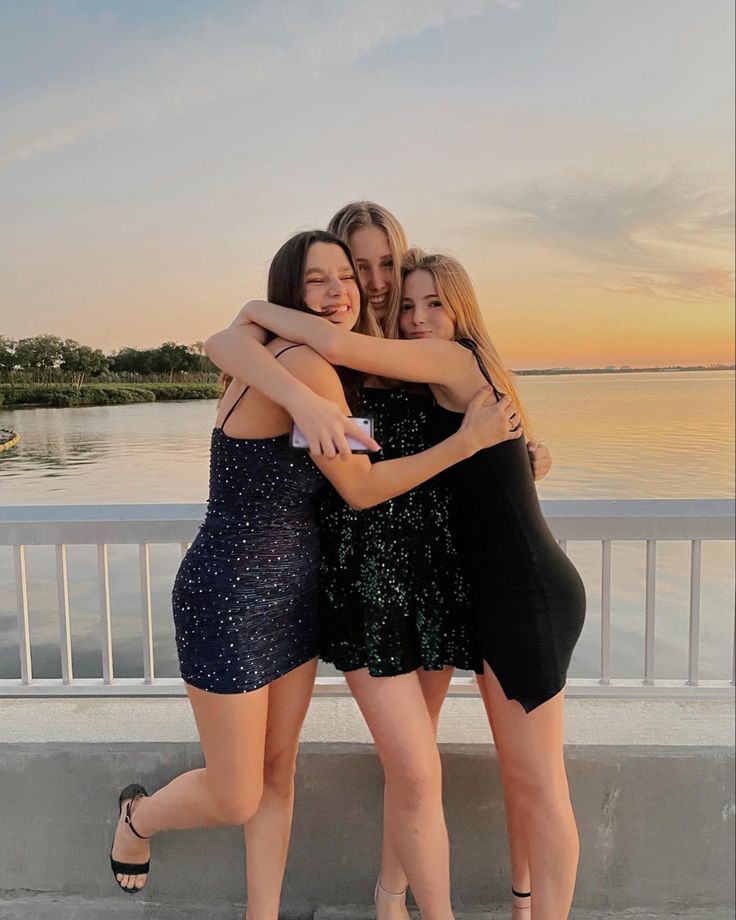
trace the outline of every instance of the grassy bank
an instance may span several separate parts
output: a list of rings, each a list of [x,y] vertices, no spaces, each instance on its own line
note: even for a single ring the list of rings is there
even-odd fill
[[[219,386],[214,383],[137,383],[124,383],[86,384],[78,387],[67,384],[16,384],[0,383],[0,406],[17,408],[26,407],[69,407],[131,404],[158,401],[202,399],[215,399],[219,394]]]

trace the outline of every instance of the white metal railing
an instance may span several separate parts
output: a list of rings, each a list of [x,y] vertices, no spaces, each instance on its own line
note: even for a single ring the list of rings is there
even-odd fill
[[[95,505],[19,507],[0,508],[0,546],[13,546],[21,678],[0,680],[0,696],[41,695],[178,695],[184,692],[181,679],[156,677],[151,585],[150,544],[178,544],[183,556],[204,514],[204,504],[153,505]],[[708,500],[596,501],[544,501],[544,511],[559,543],[566,550],[568,540],[594,542],[601,544],[601,627],[600,674],[594,679],[570,679],[567,692],[575,696],[720,697],[733,694],[734,674],[705,682],[699,677],[702,541],[734,539],[734,508],[731,500]],[[672,540],[690,542],[688,677],[684,680],[655,679],[655,602],[657,543]],[[644,659],[643,673],[639,679],[615,678],[611,672],[612,542],[617,541],[642,541],[646,547]],[[117,678],[114,672],[108,546],[138,544],[142,632],[143,678]],[[76,679],[73,672],[67,546],[96,544],[101,636],[102,678]],[[61,679],[38,679],[33,676],[26,547],[33,545],[55,546],[61,668]],[[318,677],[317,692],[346,691],[343,677]],[[472,677],[456,677],[451,688],[454,692],[475,692]]]

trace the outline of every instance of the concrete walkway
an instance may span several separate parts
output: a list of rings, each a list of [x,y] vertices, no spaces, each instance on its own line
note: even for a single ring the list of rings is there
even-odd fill
[[[0,901],[0,920],[139,920],[241,920],[243,907],[239,905],[220,905],[164,904],[131,898],[89,899],[48,895],[40,895],[30,898],[20,898]],[[733,909],[719,908],[685,909],[674,907],[669,909],[654,911],[643,909],[620,911],[593,911],[581,909],[574,909],[569,920],[733,920]],[[368,909],[325,908],[293,914],[284,914],[282,920],[375,920],[375,913]],[[478,913],[457,913],[456,920],[508,920],[509,910],[504,906]]]

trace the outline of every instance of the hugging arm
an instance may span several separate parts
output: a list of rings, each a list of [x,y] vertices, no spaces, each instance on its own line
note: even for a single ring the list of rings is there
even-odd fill
[[[348,418],[348,414],[333,401],[320,396],[311,388],[291,374],[264,345],[269,333],[256,324],[240,322],[236,319],[230,327],[209,337],[205,343],[205,352],[217,367],[225,373],[254,387],[288,412],[305,435],[311,453],[331,458],[337,454],[346,459],[351,453],[346,437],[350,434],[371,450],[378,450],[378,444]]]
[[[285,338],[308,345],[331,363],[355,369],[374,376],[394,378],[410,382],[437,384],[456,384],[465,378],[474,380],[474,364],[466,349],[450,341],[429,339],[418,341],[380,338],[347,331],[321,317],[256,300],[248,302],[240,311],[239,321],[256,323]]]
[[[373,463],[364,455],[353,455],[345,462],[313,456],[314,461],[347,503],[357,509],[369,508],[412,489],[451,466],[467,458],[479,450],[499,442],[521,436],[521,431],[511,432],[510,417],[514,407],[508,398],[496,403],[489,388],[483,388],[472,400],[459,431],[432,448],[412,456]],[[325,398],[332,400],[347,411],[342,385],[333,367],[309,349],[293,349],[281,359],[293,374]]]

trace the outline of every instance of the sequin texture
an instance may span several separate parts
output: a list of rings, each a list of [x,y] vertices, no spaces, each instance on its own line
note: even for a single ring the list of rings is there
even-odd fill
[[[322,549],[320,568],[321,607],[320,626],[320,656],[344,672],[367,667],[372,676],[391,676],[419,669],[437,670],[447,665],[470,669],[474,663],[470,655],[467,623],[467,589],[448,522],[450,496],[446,485],[438,478],[371,509],[358,512],[348,507],[330,486],[320,497],[319,519]],[[420,452],[431,446],[428,429],[432,401],[427,391],[402,387],[394,389],[362,388],[357,413],[374,415],[376,437],[383,450],[373,460],[388,460]]]
[[[210,462],[210,492],[205,520],[179,568],[172,593],[177,646],[182,677],[190,685],[215,693],[240,693],[258,689],[318,655],[318,571],[319,547],[314,498],[324,479],[305,452],[290,449],[287,435],[263,439],[233,439],[216,427],[212,435]]]

